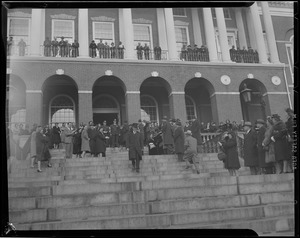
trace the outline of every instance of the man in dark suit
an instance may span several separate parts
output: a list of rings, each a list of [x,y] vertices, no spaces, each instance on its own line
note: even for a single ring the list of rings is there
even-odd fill
[[[174,133],[174,139],[175,149],[175,153],[176,153],[178,157],[178,161],[183,161],[184,148],[185,138],[184,133],[181,122],[179,121],[177,121]]]
[[[128,140],[129,148],[129,160],[133,161],[132,162],[132,171],[137,171],[135,172],[139,173],[140,167],[139,168],[140,161],[142,158],[143,143],[142,138],[139,132],[138,131],[138,127],[137,123],[133,123],[132,127],[132,131],[130,131]]]
[[[195,116],[192,116],[191,122],[192,120],[191,129],[190,127],[192,134],[192,138],[193,136],[196,140],[197,138],[197,146],[198,144],[197,149],[199,153],[200,149],[201,148],[199,148],[202,143],[201,134],[201,125],[200,123]]]
[[[102,41],[102,39],[99,40],[101,41],[97,44],[97,48],[99,52],[99,58],[104,58],[104,49],[105,47]]]
[[[170,122],[167,121],[167,117],[165,116],[164,115],[162,122],[161,128],[163,137],[163,144],[164,154],[172,154],[173,152],[174,141],[173,136],[172,127],[170,123]]]
[[[251,122],[245,122],[244,125],[244,131],[246,132],[244,138],[244,166],[246,167],[250,167],[251,176],[252,175],[256,175],[258,174],[258,170],[259,162],[258,157],[257,138],[256,130],[252,129],[252,125]]]

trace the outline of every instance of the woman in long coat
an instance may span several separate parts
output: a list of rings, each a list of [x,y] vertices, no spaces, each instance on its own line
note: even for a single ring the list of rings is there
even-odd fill
[[[274,124],[271,118],[272,117],[267,117],[267,128],[265,132],[264,139],[262,142],[263,148],[265,152],[265,162],[269,165],[272,170],[273,171],[274,171],[275,155],[274,143],[271,139],[273,132],[273,126]]]
[[[102,154],[102,157],[106,157],[106,141],[105,136],[103,132],[103,128],[99,126],[98,131],[96,142],[97,151]]]
[[[237,171],[240,167],[240,164],[238,155],[237,146],[237,142],[235,133],[231,131],[231,132],[226,133],[222,136],[223,138],[221,144],[225,153],[227,157],[226,158],[223,162],[224,163],[224,167],[228,170],[230,175],[232,176],[236,176],[236,169]]]
[[[176,122],[177,127],[175,128],[174,137],[175,152],[178,156],[178,161],[183,161],[184,147],[185,139],[184,132],[182,127],[181,122]]]
[[[73,138],[73,154],[77,155],[76,156],[77,159],[77,157],[81,158],[81,152],[82,154],[81,145],[81,135],[83,128],[81,127],[82,128],[78,128],[75,132]]]
[[[55,123],[55,124],[52,129],[51,134],[52,140],[54,147],[54,149],[58,149],[59,148],[59,144],[61,143],[60,131],[61,132],[60,128],[58,127],[58,123]]]
[[[86,152],[90,152],[90,147],[89,142],[90,138],[88,136],[88,131],[87,133],[88,127],[89,126],[84,126],[84,128],[81,134],[81,144],[82,158],[84,158],[86,153]]]
[[[252,175],[256,175],[258,172],[258,168],[259,164],[258,159],[257,140],[257,135],[254,129],[252,129],[252,126],[250,122],[245,122],[244,124],[244,128],[246,132],[245,136],[244,137],[244,166],[246,167],[250,167],[251,176]]]
[[[65,123],[62,123],[62,125],[60,129],[61,131],[60,135],[61,139],[61,142],[63,146],[64,149],[65,147],[65,141],[66,133],[65,132],[66,128]]]
[[[91,155],[94,157],[98,157],[96,156],[100,153],[97,150],[96,146],[96,142],[98,133],[96,127],[94,126],[91,127],[90,136],[90,142],[89,140],[90,145],[90,149]]]

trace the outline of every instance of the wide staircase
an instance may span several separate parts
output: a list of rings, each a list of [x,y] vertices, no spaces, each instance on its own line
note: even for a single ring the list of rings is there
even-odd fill
[[[293,236],[295,227],[294,216],[294,174],[250,175],[248,168],[242,167],[238,172],[238,176],[229,176],[228,171],[223,168],[223,163],[217,159],[217,153],[202,154],[199,164],[202,172],[198,175],[192,170],[185,170],[185,162],[178,162],[175,155],[158,155],[154,156],[144,155],[139,174],[131,171],[131,163],[128,159],[128,151],[115,152],[108,149],[106,158],[82,158],[64,159],[64,150],[51,150],[53,167],[49,168],[43,165],[43,173],[37,173],[36,169],[30,168],[30,160],[15,160],[10,169],[9,178],[9,200],[10,220],[18,230],[124,229],[248,229],[252,229],[260,235],[274,235]]]

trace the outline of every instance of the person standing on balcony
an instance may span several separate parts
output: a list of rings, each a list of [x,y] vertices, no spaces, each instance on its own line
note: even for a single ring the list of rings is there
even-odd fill
[[[89,46],[90,50],[90,56],[91,58],[95,58],[96,56],[96,51],[97,45],[96,45],[94,40],[93,39]]]
[[[99,53],[99,58],[104,58],[104,49],[105,47],[102,41],[102,39],[99,40],[101,41],[97,44],[97,48]]]
[[[236,62],[236,52],[234,44],[231,49],[229,51],[231,60],[234,62]]]
[[[116,47],[114,43],[112,41],[110,49],[111,57],[112,59],[116,58]]]
[[[199,122],[195,116],[192,116],[192,122],[191,127],[192,137],[194,137],[197,141],[198,148],[198,152],[200,151],[200,147],[202,143],[201,134],[201,126]]]
[[[251,176],[252,175],[256,175],[258,174],[258,170],[259,162],[258,157],[257,138],[256,130],[252,129],[252,125],[251,122],[245,122],[244,125],[245,136],[244,139],[244,163],[245,167],[250,167]]]
[[[160,46],[156,46],[155,48],[154,46],[154,52],[155,60],[161,60],[161,47]]]
[[[148,45],[147,44],[146,42],[143,48],[144,50],[145,59],[148,60],[150,59],[149,54],[150,56],[150,49]]]
[[[58,42],[56,37],[53,38],[55,39],[51,42],[52,52],[52,56],[55,57],[57,56],[58,52],[59,42]]]
[[[118,47],[118,57],[119,59],[123,59],[124,57],[124,48],[125,50],[124,46],[120,40]]]
[[[242,52],[240,48],[238,47],[237,47],[235,60],[236,60],[237,63],[241,63],[242,61]]]
[[[138,125],[137,123],[133,123],[132,126],[132,130],[130,130],[128,139],[129,151],[129,160],[133,161],[132,162],[132,169],[133,173],[135,170],[138,174],[140,171],[140,161],[142,160],[143,148],[144,147],[142,139],[139,132],[138,131]]]
[[[193,51],[193,61],[199,61],[199,49],[197,45],[198,44],[194,44]]]
[[[74,40],[73,44],[72,42],[72,57],[78,57],[79,55],[79,42],[78,44],[77,40]]]
[[[25,54],[26,43],[25,43],[23,39],[22,38],[18,44],[19,50],[19,56],[24,56]]]
[[[71,57],[71,49],[72,45],[67,41],[69,40],[64,41],[66,42],[65,45],[66,43],[65,52],[65,57]]]
[[[192,61],[193,59],[193,50],[190,44],[189,46],[188,44],[187,49],[187,59],[188,61]]]
[[[44,56],[48,57],[51,56],[51,42],[49,38],[50,37],[46,37],[46,38],[43,44],[44,46]]]
[[[259,63],[259,56],[257,50],[255,50],[254,53],[254,63]]]
[[[142,48],[141,43],[138,43],[137,48],[136,46],[138,60],[142,60],[142,56],[143,52],[142,53],[143,49],[143,46]]]
[[[186,61],[187,59],[187,48],[186,44],[183,44],[183,45],[181,49],[181,60]]]
[[[12,55],[12,51],[14,43],[13,38],[14,37],[10,36],[8,41],[7,42],[7,55],[10,56]]]
[[[249,63],[253,63],[254,61],[254,52],[251,46],[248,47],[249,62]]]
[[[65,57],[65,53],[66,43],[64,40],[64,38],[62,35],[61,40],[59,43],[60,55],[61,57]]]

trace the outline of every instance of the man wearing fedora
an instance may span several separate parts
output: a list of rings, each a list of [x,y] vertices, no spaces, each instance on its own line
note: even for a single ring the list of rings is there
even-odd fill
[[[290,172],[291,168],[287,168],[289,167],[287,161],[288,163],[289,158],[288,153],[287,130],[285,123],[283,122],[278,114],[273,114],[272,116],[273,124],[274,122],[273,133],[271,139],[274,143],[275,151],[275,164],[276,172],[277,174]]]
[[[265,122],[263,119],[257,119],[256,121],[256,125],[258,129],[257,134],[257,142],[258,154],[258,158],[259,164],[260,174],[272,174],[272,168],[270,163],[266,163],[265,158],[266,151],[265,151],[263,147],[263,143],[265,136],[266,129]]]
[[[139,173],[140,167],[139,168],[140,160],[142,160],[142,155],[143,147],[144,147],[142,138],[139,132],[138,131],[138,125],[137,123],[133,123],[132,126],[132,131],[129,132],[128,142],[129,148],[129,160],[133,161],[132,162],[132,171],[137,171],[135,172]]]
[[[186,162],[186,168],[184,169],[188,169],[192,166],[190,164],[194,165],[198,174],[200,174],[200,170],[199,166],[196,162],[197,150],[197,140],[193,137],[192,136],[192,132],[189,130],[185,132],[186,138],[185,136],[185,141],[184,148],[185,146],[184,158],[183,158]]]
[[[164,154],[172,154],[173,152],[174,139],[173,138],[172,126],[171,126],[170,122],[167,121],[167,117],[165,115],[162,120],[162,123],[161,128],[163,135],[163,144]]]
[[[244,131],[246,132],[244,136],[244,166],[246,167],[250,167],[251,176],[252,175],[257,175],[258,173],[259,162],[258,158],[257,141],[257,135],[255,130],[251,128],[253,127],[252,126],[251,122],[247,121],[244,124]]]
[[[191,122],[192,121],[191,127],[192,137],[194,137],[197,141],[197,152],[200,152],[200,145],[202,144],[201,133],[201,125],[195,116],[192,116]]]

